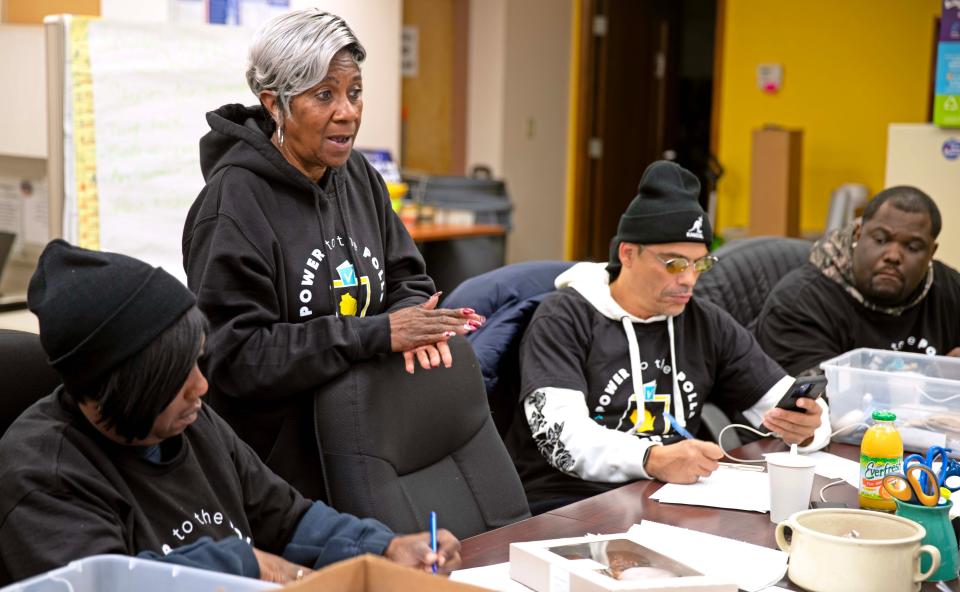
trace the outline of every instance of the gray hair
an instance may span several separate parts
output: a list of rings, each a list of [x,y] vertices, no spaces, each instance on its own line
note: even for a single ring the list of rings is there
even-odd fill
[[[297,95],[317,85],[326,77],[332,62],[339,67],[344,57],[358,68],[367,55],[365,50],[344,20],[337,16],[312,7],[283,14],[268,20],[255,35],[250,48],[246,79],[251,90],[258,98],[263,90],[275,93],[280,107],[277,122],[278,127],[282,125],[282,118],[290,116],[290,101]],[[338,55],[342,50],[346,56]]]

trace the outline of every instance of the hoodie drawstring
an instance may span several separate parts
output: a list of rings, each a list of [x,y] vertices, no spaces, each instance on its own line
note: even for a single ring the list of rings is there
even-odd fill
[[[629,355],[631,367],[631,377],[634,395],[636,400],[638,423],[642,421],[645,416],[645,397],[638,344],[633,326],[629,318],[625,317],[621,319],[627,338]],[[631,432],[636,432],[636,424]],[[616,427],[619,431],[620,424]]]
[[[353,256],[353,249],[352,234],[347,212],[342,199],[340,177],[338,176],[333,179],[335,200],[341,222],[343,225],[347,241],[346,256],[347,261],[354,271],[354,276],[356,280],[356,284],[352,289],[348,290],[355,299],[358,307],[356,315],[360,315],[360,306],[362,294],[362,288],[359,275],[360,271],[356,262]]]
[[[677,359],[675,351],[675,338],[673,316],[668,317],[668,330],[671,361],[672,368],[671,369],[673,399],[674,405],[674,415],[677,422],[682,427],[686,427],[686,414],[682,395],[679,387],[678,370],[676,361]]]
[[[328,295],[328,299],[331,304],[334,316],[339,316],[339,309],[335,293],[332,282],[333,278],[337,277],[337,273],[330,256],[329,253],[325,253],[324,259],[327,268],[330,281],[327,286]],[[314,205],[320,229],[320,236],[321,242],[325,247],[325,232],[319,200],[320,200],[320,192],[319,188],[314,188]]]
[[[629,355],[631,367],[631,379],[637,407],[637,423],[640,424],[645,416],[645,395],[641,367],[641,360],[635,330],[629,317],[622,317],[621,321],[627,338]],[[673,317],[667,317],[669,341],[671,372],[672,398],[676,421],[682,427],[686,427],[686,416],[679,386],[677,374]],[[669,422],[664,421],[664,434],[668,433],[670,426]],[[637,425],[630,432],[636,433]]]
[[[359,270],[352,255],[353,245],[350,241],[352,235],[349,222],[342,199],[340,179],[336,174],[336,170],[332,169],[327,173],[335,176],[330,180],[333,185],[335,206],[347,241],[345,258],[347,262],[353,269],[357,282],[355,286],[346,287],[346,292],[354,298],[359,306],[362,297],[359,276]],[[341,317],[339,305],[332,281],[340,277],[337,268],[329,254],[324,257],[331,281],[327,288],[334,316]],[[326,230],[323,223],[324,219],[320,205],[320,197],[324,191],[317,186],[314,191],[314,201],[315,211],[320,225],[321,241],[326,243]],[[335,225],[330,234],[332,240],[336,239],[336,230]]]

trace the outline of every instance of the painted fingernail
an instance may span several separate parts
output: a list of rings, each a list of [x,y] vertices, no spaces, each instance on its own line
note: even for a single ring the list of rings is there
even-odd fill
[[[451,337],[455,336],[457,334],[453,331],[447,331],[443,333],[443,336],[448,338]]]
[[[477,327],[473,326],[472,324],[468,322],[469,323],[465,323],[463,327],[468,331],[471,331],[476,330]]]
[[[462,314],[465,315],[471,315],[475,314],[475,310],[471,308],[463,308],[462,310]]]

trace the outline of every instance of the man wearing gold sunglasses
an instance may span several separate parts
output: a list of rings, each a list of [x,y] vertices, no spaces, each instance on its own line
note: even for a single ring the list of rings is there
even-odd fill
[[[520,345],[522,419],[513,422],[507,438],[534,514],[609,489],[629,480],[648,478],[688,484],[713,473],[723,455],[718,445],[693,438],[699,426],[701,408],[706,399],[727,401],[754,423],[780,435],[787,443],[802,443],[812,450],[826,445],[830,435],[825,406],[809,400],[801,401],[802,413],[774,408],[795,381],[762,351],[748,331],[713,304],[692,299],[694,285],[718,260],[707,252],[712,239],[710,224],[698,202],[699,182],[693,174],[674,163],[661,160],[650,165],[641,177],[638,193],[621,218],[608,263],[578,263],[556,279],[557,292],[545,299],[534,315]]]

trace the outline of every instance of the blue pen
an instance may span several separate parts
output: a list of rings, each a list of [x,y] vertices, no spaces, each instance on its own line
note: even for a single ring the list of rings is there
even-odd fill
[[[436,512],[432,511],[430,513],[430,542],[432,551],[436,554],[437,552],[437,525]],[[437,563],[433,562],[432,569],[433,573],[437,573]]]
[[[686,439],[692,440],[695,439],[691,433],[678,423],[674,416],[665,410],[664,415],[665,419],[669,422],[673,429],[683,437]]]

